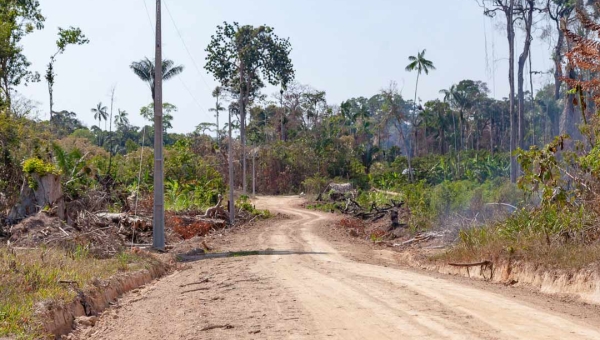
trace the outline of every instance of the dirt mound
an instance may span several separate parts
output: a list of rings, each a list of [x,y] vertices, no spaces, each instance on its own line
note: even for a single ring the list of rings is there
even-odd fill
[[[64,236],[66,231],[63,227],[62,222],[56,217],[50,216],[44,212],[41,212],[25,219],[18,224],[13,226],[9,230],[9,242],[13,245],[26,247],[27,246],[36,246],[43,243],[47,240],[57,237]],[[68,229],[73,229],[67,226],[63,226]]]

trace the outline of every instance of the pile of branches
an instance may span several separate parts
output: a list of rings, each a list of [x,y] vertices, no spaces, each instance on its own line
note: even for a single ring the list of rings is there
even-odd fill
[[[353,217],[374,222],[381,220],[388,215],[390,219],[390,230],[402,227],[407,227],[407,225],[399,222],[399,216],[401,213],[408,214],[408,210],[403,208],[405,202],[390,200],[390,203],[379,206],[374,202],[367,208],[362,206],[353,199],[347,197],[345,207],[339,210],[344,214],[352,215]]]
[[[60,220],[53,209],[48,209],[26,218],[18,223],[6,229],[6,236],[10,245],[14,247],[29,248],[44,246],[64,248],[69,252],[83,252],[98,258],[107,258],[115,255],[127,248],[133,246],[142,247],[151,245],[153,235],[152,198],[140,199],[136,215],[133,211],[117,213],[98,211],[99,207],[103,206],[108,198],[102,191],[91,192],[78,200],[69,202],[67,206],[68,210],[67,221]],[[207,210],[205,214],[200,215],[201,212],[191,212],[179,213],[167,212],[165,220],[165,235],[168,246],[195,236],[202,236],[209,232],[225,228],[229,225],[227,214],[220,203]],[[248,213],[240,213],[241,222],[251,219]]]
[[[69,225],[44,210],[36,214],[25,219],[18,224],[10,227],[8,243],[14,247],[30,248],[37,247],[59,247],[65,249],[68,253],[88,254],[97,258],[107,258],[115,255],[122,251],[125,244],[124,239],[120,234],[119,227],[89,212],[82,212],[78,217],[76,223]]]

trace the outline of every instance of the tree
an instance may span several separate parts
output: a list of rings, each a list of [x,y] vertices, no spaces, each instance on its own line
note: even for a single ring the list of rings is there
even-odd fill
[[[81,45],[89,43],[89,41],[79,28],[70,27],[69,29],[63,29],[59,27],[58,39],[56,43],[58,48],[55,54],[51,56],[50,61],[47,67],[45,78],[48,84],[50,112],[50,120],[52,120],[53,112],[53,88],[55,81],[56,74],[54,72],[54,66],[57,56],[64,53],[65,50],[68,45]]]
[[[118,113],[115,116],[114,122],[118,127],[121,126],[129,124],[128,113],[124,110],[118,109]]]
[[[212,131],[212,130],[215,126],[215,124],[211,123],[203,122],[196,126],[195,132],[199,134],[206,134],[206,131]]]
[[[39,81],[39,74],[31,72],[29,68],[31,64],[27,59],[23,53],[23,49],[20,43],[23,38],[34,31],[43,29],[45,19],[41,12],[40,5],[38,0],[0,0],[0,106],[11,107],[11,93],[15,87],[20,85]]]
[[[430,70],[435,70],[435,66],[433,64],[430,60],[425,59],[425,55],[426,49],[422,50],[424,51],[418,52],[417,56],[409,56],[410,63],[405,67],[406,71],[411,72],[417,71],[417,77],[416,81],[414,103],[413,101],[414,108],[412,116],[412,127],[415,133],[412,134],[415,142],[415,148],[417,148],[416,128],[417,110],[417,97],[419,80],[420,76],[423,72],[428,75]],[[412,148],[409,137],[409,148],[408,157],[410,158],[412,155]],[[414,179],[411,168],[409,170],[411,182]]]
[[[221,143],[220,132],[219,115],[221,111],[225,111],[226,109],[221,105],[220,100],[222,98],[223,92],[222,88],[218,86],[213,90],[212,95],[215,100],[216,100],[214,108],[210,108],[209,111],[214,112],[215,112],[216,120],[217,143],[220,149],[221,145],[219,144]]]
[[[409,138],[406,137],[405,126],[406,116],[403,109],[403,100],[398,91],[395,83],[391,83],[388,89],[382,90],[381,94],[383,98],[382,110],[386,112],[388,121],[391,121],[393,125],[397,130],[401,140],[400,145],[403,145],[407,155],[408,167],[408,174],[411,181],[413,177],[412,162],[412,158],[409,156],[410,152],[410,145]]]
[[[147,58],[137,62],[133,62],[130,67],[135,74],[143,81],[147,83],[151,91],[153,101],[155,97],[155,67],[154,62]],[[163,60],[162,65],[163,81],[171,79],[176,76],[183,72],[184,67],[180,65],[176,67],[172,60]]]
[[[574,28],[568,26],[565,21],[561,22],[561,28],[572,48],[566,54],[568,61],[568,69],[571,74],[592,74],[597,75],[600,71],[600,52],[598,48],[600,41],[597,37],[600,32],[600,25],[591,19],[589,15],[583,7],[579,6],[576,8],[577,18],[582,28],[590,32],[589,36],[584,36],[576,32]],[[563,79],[571,89],[568,92],[572,99],[571,103],[565,103],[565,112],[567,109],[567,105],[579,105],[581,116],[581,120],[584,125],[579,131],[588,138],[588,147],[595,147],[597,142],[598,129],[590,127],[591,122],[596,126],[598,123],[596,111],[592,113],[587,110],[588,104],[585,97],[588,96],[591,101],[591,105],[600,106],[600,85],[597,78],[585,79],[580,76],[580,79],[570,76]],[[571,120],[570,125],[576,125],[576,122]]]
[[[96,107],[91,109],[91,111],[94,115],[94,119],[97,119],[99,123],[98,128],[101,132],[101,128],[100,128],[102,119],[103,120],[107,120],[108,116],[107,107],[102,105],[101,101],[100,103],[98,103]],[[101,146],[101,142],[100,137],[101,133],[99,131],[98,136],[98,146]]]
[[[58,136],[64,137],[72,133],[76,130],[84,128],[84,126],[77,118],[76,113],[67,111],[55,112],[52,118],[51,123],[56,127],[55,132]]]
[[[529,56],[531,46],[532,38],[533,14],[536,9],[536,0],[523,0],[517,9],[519,16],[523,23],[525,39],[522,52],[519,56],[518,62],[517,83],[518,91],[517,89],[518,107],[518,122],[517,126],[518,130],[517,137],[519,146],[524,149],[525,145],[524,127],[525,121],[525,106],[524,83],[524,70],[525,64]]]
[[[240,116],[240,134],[242,147],[243,179],[243,192],[246,193],[247,185],[247,170],[245,149],[246,141],[246,109],[250,96],[264,86],[264,80],[273,85],[281,85],[285,87],[294,77],[294,70],[289,55],[291,51],[291,46],[288,39],[282,39],[275,35],[272,28],[268,26],[254,27],[250,25],[240,26],[236,21],[232,24],[225,22],[223,26],[217,26],[217,33],[211,37],[211,41],[206,49],[207,55],[205,69],[209,72],[224,86],[237,90]]]
[[[166,102],[163,105],[163,131],[166,133],[168,129],[172,129],[172,122],[174,118],[173,113],[178,111],[178,107],[174,105]],[[147,106],[141,108],[140,113],[141,116],[150,122],[153,122],[154,108],[154,103],[152,103]]]
[[[564,55],[564,50],[565,35],[561,28],[561,21],[563,20],[568,21],[575,8],[575,0],[547,0],[546,11],[553,22],[555,26],[557,35],[556,43],[554,49],[554,53],[552,58],[554,62],[554,78],[555,82],[554,87],[554,96],[555,100],[559,100],[561,96],[561,89],[563,73],[562,70],[562,63]]]
[[[515,83],[514,79],[515,59],[515,0],[483,0],[482,5],[485,16],[494,17],[498,11],[503,12],[506,20],[506,34],[508,42],[509,54],[509,85],[510,89],[509,98],[510,134],[510,149],[511,153],[517,149],[517,131],[518,125],[514,102],[515,94]],[[516,183],[518,172],[518,166],[516,156],[511,155],[510,178],[513,183]],[[492,7],[487,7],[488,2]]]

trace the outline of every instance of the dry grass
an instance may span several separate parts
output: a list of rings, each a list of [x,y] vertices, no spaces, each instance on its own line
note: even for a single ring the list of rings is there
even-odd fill
[[[510,258],[550,269],[561,269],[575,271],[593,266],[600,267],[600,242],[594,242],[589,244],[575,243],[564,240],[556,240],[548,244],[546,236],[541,236],[509,241],[500,237],[489,237],[484,244],[470,245],[461,242],[449,250],[437,256],[434,260],[440,260],[446,262],[476,262],[484,260],[499,261],[504,261]]]
[[[43,337],[41,325],[34,315],[35,304],[44,301],[67,302],[73,299],[77,293],[67,284],[60,284],[59,280],[74,281],[83,289],[95,279],[106,279],[119,272],[141,269],[152,261],[150,257],[128,253],[122,253],[111,259],[96,259],[90,256],[85,247],[78,247],[75,251],[67,252],[57,249],[36,249],[16,250],[5,248],[0,248],[0,337],[9,336],[14,336],[19,339],[31,339]]]

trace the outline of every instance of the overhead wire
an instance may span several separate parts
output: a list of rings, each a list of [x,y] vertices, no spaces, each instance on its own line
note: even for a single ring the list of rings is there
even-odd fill
[[[152,31],[154,31],[154,26],[152,22],[152,21],[148,7],[146,3],[146,0],[140,0],[143,2],[147,16],[148,20],[150,26]]]
[[[183,44],[186,51],[192,60],[192,62],[200,75],[204,83],[210,91],[210,88],[204,79],[203,79],[198,67],[182,37],[182,36],[167,5],[165,0],[162,0],[163,4],[164,4],[168,14]],[[184,87],[198,108],[203,111],[208,112],[206,108],[202,106],[180,75],[177,76],[177,77]],[[145,8],[146,12],[153,34],[154,34],[154,28],[148,7],[145,0],[142,0]]]
[[[177,25],[169,8],[166,0],[163,0],[166,9],[172,23],[184,47],[194,66],[197,72],[204,84],[210,92],[211,91],[212,91],[211,87],[208,84],[204,78],[204,77],[193,56],[184,40],[180,30]]]

